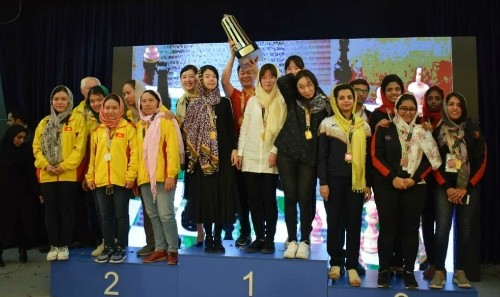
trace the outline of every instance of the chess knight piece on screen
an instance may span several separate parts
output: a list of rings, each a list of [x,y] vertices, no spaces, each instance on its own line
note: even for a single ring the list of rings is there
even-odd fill
[[[235,54],[240,64],[244,64],[246,59],[258,61],[261,51],[255,42],[252,42],[240,26],[235,17],[232,15],[225,14],[221,22],[222,26],[227,34],[228,38],[234,42],[236,46],[236,52]]]

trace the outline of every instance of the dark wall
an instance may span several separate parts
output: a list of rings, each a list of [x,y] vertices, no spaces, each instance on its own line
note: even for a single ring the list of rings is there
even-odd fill
[[[220,24],[223,13],[234,14],[253,40],[348,38],[435,36],[475,36],[477,41],[477,67],[479,98],[468,98],[478,102],[480,121],[489,146],[489,161],[482,192],[482,209],[483,261],[500,262],[500,258],[497,251],[500,244],[500,204],[494,186],[500,184],[498,174],[499,162],[496,154],[499,150],[498,144],[499,118],[499,79],[500,25],[499,21],[500,7],[498,0],[410,1],[369,0],[357,1],[222,1],[218,0],[205,2],[176,0],[170,1],[84,1],[68,0],[64,1],[24,0],[19,19],[7,24],[0,25],[0,71],[7,109],[14,107],[22,108],[31,118],[31,125],[35,125],[49,110],[49,95],[52,88],[59,84],[65,84],[72,89],[79,101],[79,82],[82,77],[90,75],[99,77],[105,85],[111,86],[113,47],[150,44],[213,42],[223,42],[228,40]],[[16,14],[18,1],[10,1],[0,12],[0,22],[4,22]],[[455,84],[455,89],[459,91],[461,86]]]

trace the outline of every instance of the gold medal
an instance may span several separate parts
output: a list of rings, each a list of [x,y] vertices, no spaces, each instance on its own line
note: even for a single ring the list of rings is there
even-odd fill
[[[350,153],[345,153],[345,160],[348,164],[349,163],[352,161],[352,154]]]
[[[461,160],[457,159],[455,159],[455,167],[457,170],[461,168]]]
[[[243,120],[243,116],[239,117],[239,118],[238,122],[241,127]]]
[[[217,136],[216,131],[210,131],[210,138],[212,139],[216,139]]]
[[[306,130],[308,131],[305,131],[305,137],[308,141],[309,140],[313,138],[312,132],[310,130]]]

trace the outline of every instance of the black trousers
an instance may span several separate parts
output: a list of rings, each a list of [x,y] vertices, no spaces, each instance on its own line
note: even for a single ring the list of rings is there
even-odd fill
[[[392,265],[391,260],[393,257],[393,250],[397,240],[398,232],[400,235],[401,252],[404,268],[413,270],[417,255],[419,242],[418,237],[420,222],[420,217],[423,211],[427,190],[426,184],[417,184],[406,190],[398,190],[388,184],[384,180],[383,184],[375,185],[376,190],[375,201],[378,210],[380,231],[378,239],[378,250],[380,270],[388,269]]]
[[[246,184],[249,206],[251,214],[252,222],[257,239],[261,239],[268,238],[274,240],[276,229],[278,215],[278,211],[276,198],[277,174],[244,172],[243,173]]]
[[[79,182],[72,182],[63,181],[59,182],[55,182],[41,183],[41,191],[44,198],[45,210],[45,221],[49,242],[51,246],[61,247],[69,245],[72,238],[74,223],[74,212],[75,208],[74,204],[78,191],[80,185]]]
[[[277,163],[284,192],[285,200],[285,219],[288,235],[288,241],[297,240],[297,203],[299,204],[300,216],[301,241],[309,241],[312,228],[312,213],[311,192],[313,180],[316,175],[316,168],[307,165],[296,159],[283,154],[278,153]]]
[[[328,200],[324,203],[327,216],[327,222],[328,226],[327,233],[327,250],[330,256],[330,266],[343,266],[344,262],[344,256],[342,251],[344,242],[339,235],[340,233],[344,234],[344,229],[346,232],[346,269],[355,269],[358,264],[360,242],[361,220],[364,193],[357,193],[352,191],[352,184],[351,177],[336,177],[328,176],[329,196]]]

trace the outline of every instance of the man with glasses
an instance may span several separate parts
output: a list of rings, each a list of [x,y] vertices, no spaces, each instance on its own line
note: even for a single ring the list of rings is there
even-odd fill
[[[371,111],[367,110],[364,104],[368,96],[369,91],[370,87],[367,81],[363,79],[354,79],[356,80],[352,80],[349,84],[354,90],[356,94],[357,101],[356,108],[356,114],[368,122],[368,119],[371,113]]]

